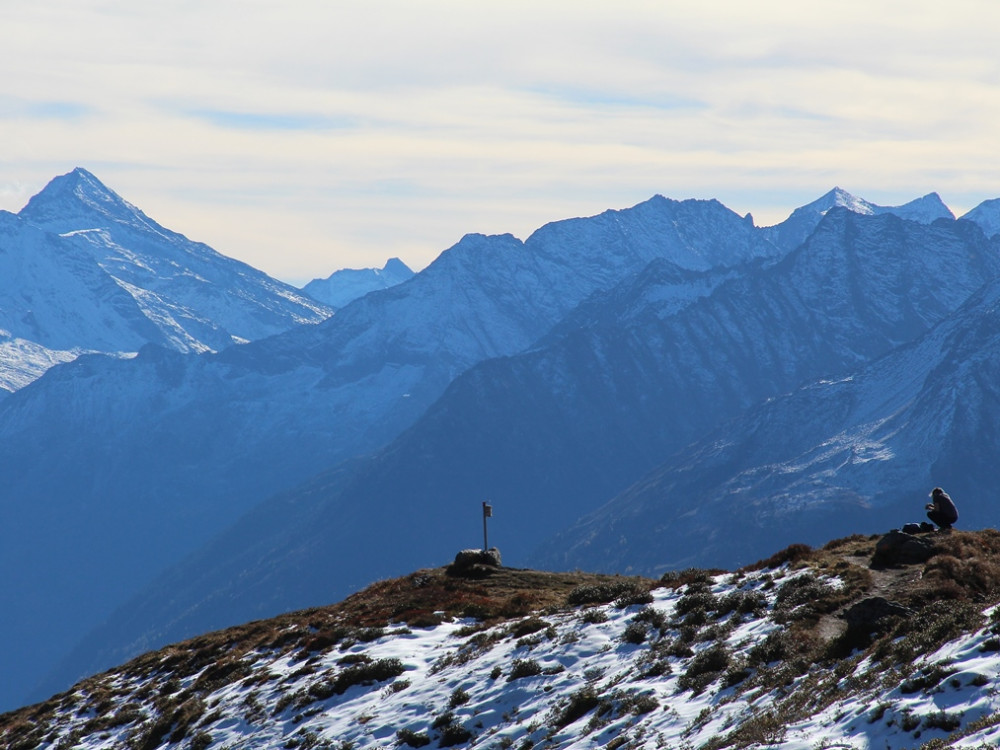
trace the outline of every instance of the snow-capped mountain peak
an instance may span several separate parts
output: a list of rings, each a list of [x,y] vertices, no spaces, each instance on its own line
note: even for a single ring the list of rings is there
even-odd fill
[[[837,208],[845,209],[857,214],[870,216],[886,214],[892,214],[904,219],[923,224],[930,224],[941,218],[954,219],[954,215],[942,201],[937,193],[931,193],[899,206],[881,206],[854,195],[836,186],[818,199],[796,209],[784,222],[764,229],[764,233],[772,242],[786,250],[792,250],[804,241],[815,229],[823,217],[830,211]]]
[[[824,214],[832,207],[842,207],[857,213],[865,215],[874,215],[876,211],[876,206],[864,199],[847,192],[838,186],[834,188],[816,201],[802,208],[809,210],[814,210]]]
[[[953,214],[937,193],[933,192],[898,206],[882,206],[852,194],[839,187],[836,187],[818,199],[795,210],[790,218],[800,215],[824,215],[833,208],[844,208],[857,214],[873,216],[890,213],[905,219],[928,224],[939,218],[954,218]]]
[[[0,329],[0,390],[15,390],[33,380],[53,364],[72,358],[71,352],[94,351],[117,354],[134,352],[149,342],[184,351],[215,350],[282,331],[304,322],[319,322],[334,311],[259,271],[161,226],[81,167],[51,180],[18,214],[0,214]]]
[[[19,215],[31,223],[49,231],[62,233],[84,229],[104,228],[114,224],[123,224],[148,231],[161,232],[167,231],[148,217],[143,212],[106,186],[95,175],[78,166],[73,171],[55,178],[40,192],[31,198]]]

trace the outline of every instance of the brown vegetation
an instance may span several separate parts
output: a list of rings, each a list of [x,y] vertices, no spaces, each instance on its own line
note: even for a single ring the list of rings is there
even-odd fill
[[[507,620],[516,621],[495,637],[521,638],[527,645],[548,635],[547,613],[574,606],[584,607],[580,622],[598,623],[607,617],[588,605],[613,602],[621,607],[645,604],[656,585],[682,590],[671,617],[655,607],[639,608],[622,636],[623,642],[649,649],[645,675],[670,673],[669,659],[690,659],[681,676],[681,688],[699,692],[718,682],[736,696],[753,689],[782,691],[800,677],[809,688],[791,692],[765,715],[739,725],[710,745],[719,748],[773,740],[788,723],[816,711],[851,684],[862,690],[867,676],[851,673],[863,657],[872,657],[907,690],[929,690],[949,676],[941,671],[914,672],[912,661],[956,636],[987,624],[1000,636],[1000,621],[983,623],[982,609],[1000,600],[1000,531],[922,534],[930,549],[925,562],[880,559],[873,565],[879,536],[855,536],[834,540],[818,550],[796,544],[729,576],[735,586],[753,571],[757,584],[718,595],[711,591],[716,572],[691,569],[664,575],[662,580],[578,573],[557,573],[479,566],[458,574],[442,567],[376,583],[338,604],[297,612],[205,635],[140,656],[114,672],[85,679],[74,690],[0,717],[0,744],[20,750],[43,744],[58,714],[92,715],[84,731],[105,731],[129,724],[143,727],[128,740],[131,748],[153,747],[164,740],[204,746],[210,739],[203,730],[206,695],[226,684],[257,685],[275,678],[250,668],[259,652],[294,654],[301,674],[311,673],[315,655],[383,637],[401,629],[427,627],[458,616],[479,620],[468,628],[469,646],[453,658],[469,658],[491,645],[481,628]],[[361,662],[345,659],[297,700],[315,702],[358,681],[380,681],[401,671],[398,664]],[[650,705],[620,704],[587,688],[569,697],[555,724],[562,727],[593,711],[597,719],[623,712],[650,710]],[[767,616],[784,626],[751,649],[739,654],[724,647],[725,637],[741,618]],[[868,620],[847,620],[843,615],[860,601],[880,599],[893,605],[871,608]],[[538,675],[542,667],[526,658],[504,670],[510,680]],[[123,682],[147,680],[146,695],[124,700]],[[425,735],[401,730],[400,742],[418,748]],[[943,715],[924,719],[926,727],[948,728],[954,721]],[[467,729],[447,722],[448,737],[460,743]],[[763,591],[770,591],[776,603],[769,611]],[[455,694],[452,708],[461,705],[462,695]]]

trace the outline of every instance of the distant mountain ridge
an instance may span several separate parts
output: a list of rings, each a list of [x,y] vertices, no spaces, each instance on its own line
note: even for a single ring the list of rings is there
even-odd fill
[[[821,218],[829,211],[836,208],[844,208],[856,214],[872,216],[890,214],[922,224],[930,224],[939,219],[955,219],[954,215],[935,192],[901,205],[893,207],[881,206],[862,199],[836,187],[815,201],[794,210],[787,220],[773,227],[764,228],[766,235],[774,242],[789,250],[793,249],[806,240]]]
[[[1000,272],[1000,252],[974,225],[952,220],[927,226],[888,215],[865,216],[841,208],[827,212],[806,244],[777,261],[752,261],[740,268],[713,272],[688,271],[659,258],[609,291],[592,295],[526,353],[482,362],[458,377],[424,415],[371,461],[325,477],[261,505],[232,530],[169,573],[107,623],[101,645],[91,640],[79,652],[89,658],[114,644],[156,635],[160,642],[225,624],[228,618],[251,619],[346,594],[369,578],[386,577],[445,552],[448,542],[474,530],[468,515],[475,498],[490,498],[507,531],[500,543],[512,565],[528,561],[550,569],[570,569],[594,563],[606,572],[626,571],[653,557],[649,572],[663,573],[664,564],[746,564],[745,544],[735,528],[720,538],[721,550],[705,544],[716,515],[700,514],[703,523],[671,543],[671,525],[689,528],[674,516],[686,514],[694,493],[665,492],[655,496],[656,522],[635,512],[636,543],[603,513],[576,535],[546,542],[547,536],[623,491],[673,453],[765,399],[773,399],[819,377],[843,377],[929,331]],[[745,521],[756,553],[771,542],[791,543]],[[337,580],[309,576],[313,569],[350,571]],[[713,554],[740,554],[740,558],[689,557],[701,545]],[[377,555],[365,552],[374,537],[385,551]],[[728,507],[718,513],[742,517]]]
[[[775,396],[820,373],[853,369],[924,332],[993,275],[996,252],[973,224],[938,215],[931,198],[915,223],[892,215],[859,215],[835,206],[798,214],[795,231],[808,231],[814,266],[793,260],[792,231],[757,227],[715,201],[674,201],[657,196],[632,208],[545,225],[523,242],[509,235],[468,235],[409,281],[356,299],[322,322],[212,353],[186,354],[147,344],[132,361],[90,355],[58,368],[0,402],[0,563],[16,583],[0,595],[0,607],[15,614],[0,637],[23,645],[21,654],[0,653],[0,668],[8,674],[40,676],[61,661],[85,631],[107,620],[88,640],[87,658],[107,661],[108,649],[132,649],[243,607],[293,607],[410,566],[408,555],[426,559],[465,527],[464,509],[494,490],[498,511],[533,518],[529,528],[506,546],[516,556],[629,485],[685,444],[764,398]],[[369,533],[400,533],[404,540],[374,553]],[[149,228],[140,217],[108,224],[135,233]],[[147,581],[157,575],[174,585],[168,596]],[[57,681],[81,668],[73,656]],[[126,276],[129,257],[111,253]],[[41,223],[57,220],[36,208]],[[41,540],[24,531],[46,529]]]
[[[8,626],[17,641],[54,644],[96,624],[153,574],[192,551],[269,495],[286,489],[339,462],[380,448],[413,423],[459,374],[483,360],[516,354],[533,343],[583,299],[660,257],[700,268],[779,256],[780,251],[740,217],[716,201],[673,201],[659,197],[631,209],[547,225],[523,242],[511,236],[468,235],[410,281],[356,300],[322,323],[209,354],[190,356],[147,345],[133,361],[88,356],[55,370],[0,403],[0,469],[8,479],[0,490],[0,534],[7,554],[0,561],[21,571],[16,584],[0,595],[13,601],[45,589],[49,602],[72,603],[75,618],[71,622],[54,611],[30,610]],[[40,540],[13,530],[42,528],[53,515],[62,520]],[[87,590],[86,581],[108,581],[107,589]],[[67,571],[52,562],[69,558],[78,561]]]
[[[305,293],[331,307],[339,308],[372,291],[389,288],[412,278],[414,272],[398,258],[390,258],[381,269],[346,269],[338,270],[325,279],[313,279],[302,288]]]

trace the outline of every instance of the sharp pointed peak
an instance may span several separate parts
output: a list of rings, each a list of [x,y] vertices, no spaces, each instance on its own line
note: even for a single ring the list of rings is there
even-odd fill
[[[55,178],[49,183],[50,186],[62,180],[66,186],[73,190],[76,195],[82,199],[89,198],[98,200],[102,202],[115,202],[131,207],[120,195],[106,185],[91,172],[81,167],[76,167],[70,172]]]
[[[103,183],[91,172],[82,167],[76,167],[72,171],[54,178],[38,193],[30,199],[19,216],[47,230],[59,232],[103,226],[109,221],[120,223],[151,225],[150,221],[141,211]]]

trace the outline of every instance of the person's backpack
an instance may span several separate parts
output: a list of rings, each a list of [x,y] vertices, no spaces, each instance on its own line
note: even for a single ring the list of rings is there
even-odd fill
[[[905,533],[914,535],[922,532],[922,524],[916,523],[907,523],[902,526],[901,531]]]

